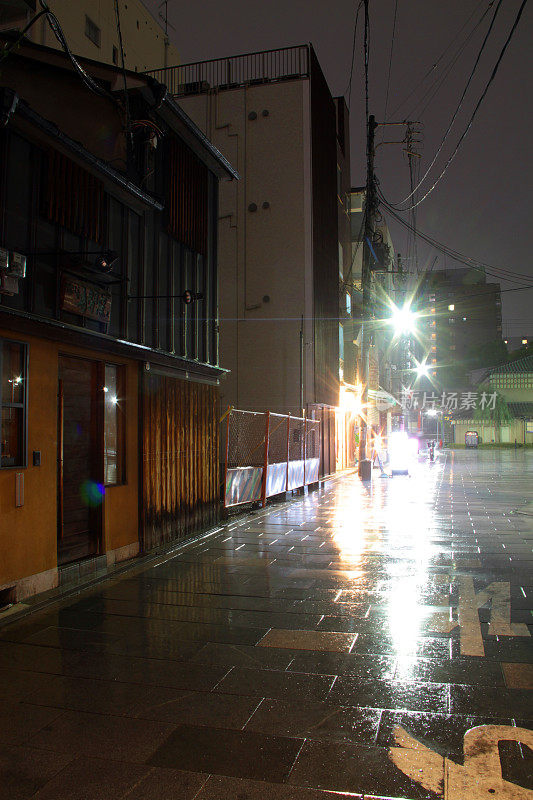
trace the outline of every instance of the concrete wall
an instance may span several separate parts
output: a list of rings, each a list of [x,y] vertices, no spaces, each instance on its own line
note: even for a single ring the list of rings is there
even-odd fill
[[[241,181],[221,184],[219,209],[220,365],[232,372],[221,385],[221,403],[246,409],[267,410],[297,414],[300,408],[300,327],[302,314],[304,318],[305,402],[313,403],[313,301],[310,197],[311,193],[309,125],[309,80],[296,80],[179,99],[180,104],[240,173]],[[253,202],[258,210],[248,210]]]
[[[50,8],[58,18],[70,48],[74,54],[84,57],[113,64],[113,45],[119,50],[118,64],[121,65],[119,43],[116,21],[114,0],[49,0]],[[125,65],[127,69],[141,71],[159,68],[180,63],[177,49],[169,43],[162,27],[139,0],[119,0],[120,23],[125,54]],[[47,21],[43,17],[29,30],[29,36],[34,42],[56,48],[60,47]],[[85,34],[86,14],[101,30],[101,39],[99,48]]]
[[[57,415],[58,361],[60,353],[82,356],[102,361],[102,354],[25,335],[15,336],[8,331],[0,329],[0,337],[26,342],[29,346],[28,395],[28,468],[0,468],[0,589],[21,581],[19,597],[47,590],[57,585]],[[138,363],[110,358],[105,362],[126,364],[126,437],[127,483],[121,486],[106,487],[103,516],[103,552],[108,553],[111,560],[120,560],[120,550],[134,554],[138,540]],[[24,474],[24,506],[15,508],[15,475],[18,471]],[[42,466],[32,467],[32,450],[41,450]]]

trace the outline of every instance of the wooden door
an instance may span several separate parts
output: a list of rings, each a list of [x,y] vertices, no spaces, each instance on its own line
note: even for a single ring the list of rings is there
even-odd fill
[[[58,564],[65,564],[98,553],[103,495],[100,466],[102,459],[98,419],[97,392],[98,364],[85,359],[59,356],[58,414]]]

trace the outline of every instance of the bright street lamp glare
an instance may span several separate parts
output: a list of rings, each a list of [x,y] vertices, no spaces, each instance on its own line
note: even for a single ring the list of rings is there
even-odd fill
[[[425,362],[419,363],[416,368],[416,373],[419,378],[424,377],[429,377],[429,370],[427,364]]]
[[[438,413],[436,409],[430,409],[427,411],[427,415],[432,417],[437,416],[437,412]]]
[[[415,331],[416,314],[412,311],[408,305],[401,308],[394,308],[391,322],[397,335],[404,333],[411,333]]]

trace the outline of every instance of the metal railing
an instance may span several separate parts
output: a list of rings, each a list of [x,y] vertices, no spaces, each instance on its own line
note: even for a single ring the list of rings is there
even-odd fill
[[[160,82],[166,85],[170,93],[176,96],[184,96],[204,93],[212,89],[221,90],[246,85],[308,77],[310,69],[309,44],[273,50],[269,50],[224,58],[167,67],[146,72]]]
[[[319,476],[320,448],[320,422],[302,417],[265,412],[251,412],[231,408],[226,415],[226,440],[224,474],[224,507],[261,501],[264,506],[268,497],[318,482]]]

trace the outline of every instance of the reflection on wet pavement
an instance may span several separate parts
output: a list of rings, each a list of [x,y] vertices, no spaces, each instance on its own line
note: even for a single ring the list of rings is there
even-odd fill
[[[451,452],[440,462],[419,465],[412,478],[377,479],[367,488],[353,474],[329,482],[318,492],[233,519],[211,535],[152,565],[100,584],[75,599],[0,629],[0,799],[179,798],[183,800],[324,800],[342,797],[419,798],[533,800],[533,603],[533,518],[513,512],[530,499],[533,452]]]

